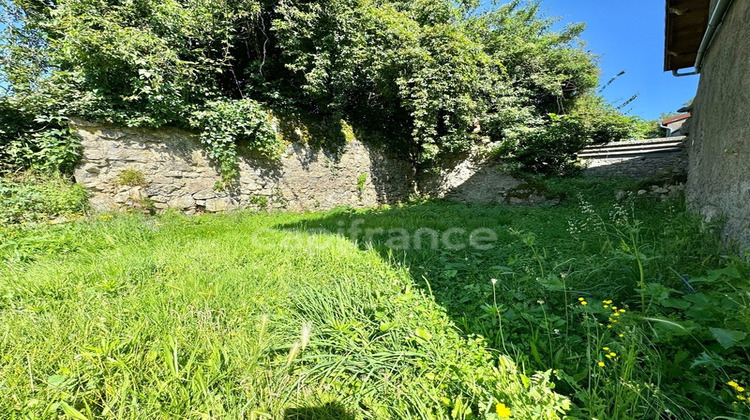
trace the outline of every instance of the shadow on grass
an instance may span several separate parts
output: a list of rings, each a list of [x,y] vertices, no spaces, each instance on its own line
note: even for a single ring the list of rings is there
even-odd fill
[[[573,206],[561,206],[552,210],[548,207],[523,207],[476,205],[439,201],[433,201],[383,209],[363,210],[340,209],[321,215],[314,215],[299,222],[277,225],[277,229],[320,234],[337,235],[352,242],[363,250],[373,250],[396,269],[407,269],[414,282],[434,299],[465,334],[478,334],[488,338],[492,347],[501,348],[495,323],[497,316],[489,311],[487,306],[493,303],[493,287],[490,278],[501,279],[496,285],[499,305],[512,300],[535,302],[541,297],[533,292],[538,286],[535,282],[537,263],[523,239],[523,232],[532,231],[547,243],[543,246],[555,243],[560,248],[567,240],[567,217],[579,211]]]
[[[616,251],[619,245],[609,234],[588,226],[593,222],[582,210],[579,194],[606,218],[615,204],[613,191],[622,183],[569,180],[551,185],[553,191],[567,197],[557,206],[522,206],[466,204],[442,201],[419,202],[401,206],[366,210],[339,209],[323,214],[312,214],[297,222],[275,225],[276,229],[321,234],[337,235],[354,243],[361,249],[374,251],[395,268],[407,270],[415,283],[435,300],[464,334],[484,336],[491,347],[498,349],[511,342],[515,353],[522,355],[536,354],[539,343],[529,344],[528,336],[536,333],[539,320],[547,316],[539,301],[564,307],[568,302],[564,299],[587,295],[595,299],[615,299],[624,303],[635,303],[636,264]],[[702,239],[686,231],[678,234],[692,239],[674,249],[658,250],[661,258],[651,263],[654,280],[671,287],[680,287],[666,266],[678,266],[687,272],[700,270],[704,260],[717,252],[700,244]],[[632,212],[642,219],[641,236],[649,244],[659,244],[670,219],[673,203],[638,197],[632,202]],[[503,311],[503,319],[508,321],[504,338],[500,332],[497,310]],[[549,363],[536,356],[538,368],[546,368]],[[582,222],[584,226],[572,233],[571,229]]]
[[[285,410],[284,417],[285,420],[354,420],[355,418],[352,414],[347,411],[343,406],[338,403],[328,403],[318,407],[310,407],[290,408]]]

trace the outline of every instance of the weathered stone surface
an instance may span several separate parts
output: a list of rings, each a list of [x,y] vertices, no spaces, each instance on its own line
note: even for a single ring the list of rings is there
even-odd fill
[[[249,197],[266,196],[265,204],[270,208],[300,211],[316,209],[327,209],[342,205],[366,207],[405,200],[413,190],[414,172],[409,164],[378,151],[358,141],[350,142],[338,155],[299,144],[290,144],[280,162],[271,162],[254,158],[248,153],[242,153],[239,160],[240,176],[237,183],[225,192],[213,190],[221,177],[195,136],[188,132],[174,129],[149,130],[109,126],[80,121],[74,121],[83,146],[83,157],[74,175],[90,192],[99,209],[110,209],[124,206],[133,201],[148,198],[153,201],[158,209],[173,208],[180,210],[219,212],[234,209],[241,202],[243,206],[258,207]],[[141,198],[132,197],[129,189],[121,190],[117,184],[119,174],[127,169],[141,172],[147,182]],[[361,174],[365,174],[366,181],[361,192],[357,189],[357,182]]]
[[[117,127],[76,121],[75,125],[83,147],[83,157],[75,173],[76,179],[90,191],[92,204],[96,210],[109,210],[133,205],[148,199],[158,211],[171,208],[188,213],[199,211],[222,212],[244,207],[251,208],[284,209],[295,211],[324,210],[338,206],[369,207],[406,201],[414,192],[466,202],[508,204],[507,193],[521,183],[501,170],[497,165],[484,161],[476,151],[437,175],[428,177],[418,176],[410,163],[356,140],[347,143],[345,147],[335,153],[295,143],[289,145],[279,162],[272,162],[256,158],[246,151],[240,150],[239,179],[225,191],[216,191],[215,187],[221,180],[221,176],[194,135],[185,131],[167,128],[158,130]],[[118,175],[125,170],[135,170],[143,175],[147,184],[134,195],[134,188],[118,186]],[[518,204],[527,205],[545,201],[525,199]]]
[[[450,169],[445,169],[434,175],[423,176],[420,180],[419,189],[421,193],[440,198],[446,198],[453,201],[488,204],[508,204],[515,205],[524,203],[507,200],[507,193],[522,183],[503,170],[502,166],[486,161],[478,150],[474,150],[466,157],[452,164]]]
[[[99,167],[96,165],[89,163],[82,166],[82,170],[89,173],[94,174],[98,174],[101,172]]]
[[[171,208],[182,210],[190,209],[194,208],[196,204],[196,200],[192,197],[188,195],[184,195],[171,200],[166,204]]]
[[[147,197],[146,192],[140,187],[121,187],[118,193],[114,195],[113,200],[117,203],[121,204],[132,203],[137,201],[142,200]]]
[[[216,192],[212,189],[205,189],[193,194],[193,198],[196,200],[203,200],[210,199],[216,197]],[[186,192],[190,192],[191,190],[189,187]]]
[[[226,211],[231,210],[237,207],[230,198],[215,198],[213,199],[209,199],[205,201],[205,207],[206,211],[213,212],[222,212]]]
[[[688,131],[689,165],[686,198],[691,209],[702,214],[707,218],[726,218],[724,234],[727,240],[736,241],[746,248],[750,247],[750,155],[750,69],[750,1],[734,1],[704,60],[697,94],[693,103],[692,117],[686,124]],[[712,0],[711,11],[717,0]]]

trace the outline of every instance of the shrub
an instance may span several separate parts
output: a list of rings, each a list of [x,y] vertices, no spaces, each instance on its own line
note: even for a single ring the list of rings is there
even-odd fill
[[[16,223],[48,220],[55,217],[79,214],[87,210],[88,206],[88,193],[80,184],[74,184],[58,175],[40,175],[26,174],[12,178],[0,178],[0,223]]]
[[[254,205],[263,210],[267,209],[269,204],[269,200],[267,196],[252,194],[248,199],[249,203],[253,204]]]
[[[577,154],[590,140],[580,118],[574,115],[563,115],[549,114],[550,121],[546,126],[533,130],[526,134],[520,136],[520,140],[513,150],[512,146],[509,154],[522,165],[523,169],[534,173],[550,175],[569,175],[578,171]]]
[[[357,181],[357,190],[360,196],[362,195],[365,189],[367,180],[367,173],[362,173],[358,176]]]
[[[0,174],[17,172],[32,169],[37,172],[57,172],[65,174],[71,174],[80,157],[81,148],[79,139],[69,126],[67,118],[56,116],[44,116],[36,115],[28,110],[24,110],[17,104],[0,95]]]

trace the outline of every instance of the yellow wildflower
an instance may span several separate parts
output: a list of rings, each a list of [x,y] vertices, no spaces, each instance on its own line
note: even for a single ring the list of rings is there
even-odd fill
[[[613,312],[613,316],[618,317],[616,316],[620,316],[620,313],[618,312],[614,313]]]
[[[737,395],[737,398],[741,400],[746,400],[746,398],[745,397],[741,395]]]
[[[509,407],[502,403],[498,403],[496,406],[496,412],[499,418],[509,418],[511,415],[511,411]]]
[[[618,309],[616,306],[612,306],[612,310],[615,311]]]
[[[608,328],[612,328],[612,325],[610,324],[607,325]]]
[[[733,381],[729,381],[727,384],[732,387],[735,388],[739,386],[737,382]]]
[[[609,305],[610,304],[612,304],[612,300],[605,300],[602,302]]]
[[[624,309],[620,309],[619,311],[620,313],[624,313],[627,311]]]
[[[620,334],[618,335],[620,338],[624,337],[624,334]]]
[[[607,304],[603,305],[604,308],[608,308],[609,306],[610,305],[605,305]]]
[[[599,363],[598,361],[598,366],[600,367],[604,367],[605,365],[605,363],[601,361]]]
[[[611,352],[608,354],[612,357],[616,357],[617,355],[616,353],[612,352]]]
[[[583,301],[586,299],[582,297],[579,297],[578,299],[579,301]]]
[[[745,388],[741,386],[737,386],[739,387],[736,387],[736,390],[739,392],[744,392]]]
[[[588,302],[584,301],[579,302],[581,303],[581,305],[585,306],[588,304],[586,303]]]

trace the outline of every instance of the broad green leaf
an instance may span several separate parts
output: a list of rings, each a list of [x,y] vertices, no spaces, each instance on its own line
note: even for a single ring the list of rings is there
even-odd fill
[[[737,344],[739,341],[743,340],[747,337],[747,333],[739,331],[732,331],[724,329],[718,328],[709,328],[714,337],[719,343],[723,348],[728,349]]]

